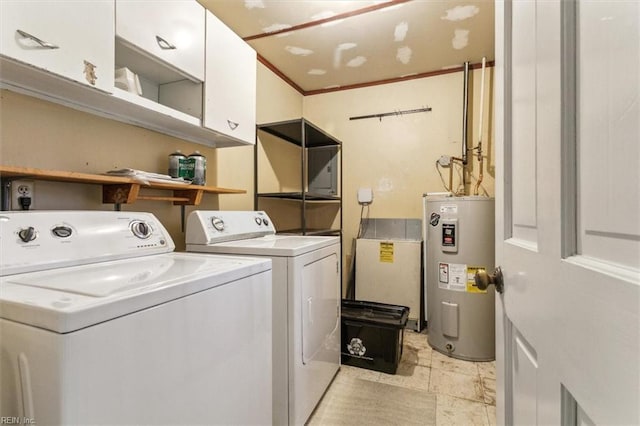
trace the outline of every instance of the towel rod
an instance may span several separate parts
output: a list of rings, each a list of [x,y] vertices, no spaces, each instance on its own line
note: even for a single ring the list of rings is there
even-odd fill
[[[359,116],[354,117],[350,117],[349,120],[354,120],[374,118],[379,118],[380,122],[383,117],[388,116],[410,114],[424,112],[428,112],[432,110],[432,107],[426,107],[422,108],[414,109],[409,110],[397,111],[375,114]]]

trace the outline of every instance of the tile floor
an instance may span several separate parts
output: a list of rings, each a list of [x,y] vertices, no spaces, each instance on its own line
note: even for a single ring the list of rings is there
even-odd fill
[[[448,357],[432,349],[427,342],[427,334],[405,330],[403,354],[396,374],[392,375],[365,369],[343,365],[338,375],[347,375],[371,381],[432,392],[436,394],[436,425],[496,425],[495,391],[496,385],[495,362],[469,362]]]

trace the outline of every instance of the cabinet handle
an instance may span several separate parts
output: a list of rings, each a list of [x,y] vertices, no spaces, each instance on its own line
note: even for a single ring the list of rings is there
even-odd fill
[[[176,48],[177,47],[168,42],[160,36],[156,35],[156,39],[158,44],[161,49],[168,50],[175,50]]]
[[[227,119],[228,126],[229,126],[231,130],[235,130],[238,127],[239,123],[235,122],[232,121]]]
[[[58,46],[40,39],[30,34],[19,29],[16,29],[17,33],[21,35],[23,37],[28,38],[37,43],[42,47],[44,48],[51,49],[57,49],[60,47]]]

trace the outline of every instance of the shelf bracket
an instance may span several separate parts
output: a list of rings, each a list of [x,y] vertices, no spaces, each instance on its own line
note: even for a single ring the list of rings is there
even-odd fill
[[[140,184],[114,184],[112,185],[103,185],[103,203],[123,204],[129,204],[135,202],[138,197],[140,188]]]
[[[196,206],[200,204],[203,198],[204,192],[203,190],[190,188],[191,189],[179,190],[173,190],[174,199],[173,204],[176,205],[192,205]]]

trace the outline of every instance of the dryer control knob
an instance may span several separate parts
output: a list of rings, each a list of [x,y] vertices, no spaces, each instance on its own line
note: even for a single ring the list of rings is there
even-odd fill
[[[32,241],[36,239],[36,232],[35,228],[30,226],[31,227],[21,229],[18,233],[18,235],[21,240],[22,241],[26,243]]]
[[[73,231],[70,227],[62,225],[53,228],[51,231],[54,236],[61,238],[67,238],[71,236],[73,232]]]
[[[213,226],[217,231],[221,232],[224,230],[225,226],[224,222],[221,218],[217,217],[212,217],[211,222]]]
[[[260,226],[263,222],[263,221],[264,220],[259,217],[255,217],[254,219],[256,223],[256,224]]]

